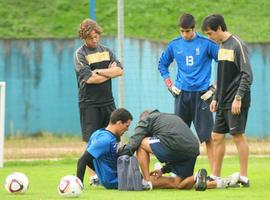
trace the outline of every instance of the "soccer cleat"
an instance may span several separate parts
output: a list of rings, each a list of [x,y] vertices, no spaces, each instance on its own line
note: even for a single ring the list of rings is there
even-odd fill
[[[214,180],[211,176],[207,176],[206,179],[206,181],[215,181],[215,178]]]
[[[231,188],[239,187],[239,184],[238,184],[240,180],[240,176],[239,172],[237,172],[231,175],[226,178],[228,182],[227,181],[227,186],[225,187],[233,187]]]
[[[240,180],[238,182],[242,187],[246,188],[250,187],[250,182],[249,179],[247,183],[246,183]]]
[[[145,181],[143,178],[142,181],[142,186],[143,190],[152,190],[153,188],[152,182],[150,181]]]
[[[91,176],[90,179],[89,184],[90,182],[90,186],[98,186],[99,184],[99,180],[97,176],[98,175],[93,175],[95,176]]]
[[[196,176],[195,190],[198,191],[205,191],[207,187],[206,179],[207,177],[207,173],[206,169],[203,168],[199,170]]]

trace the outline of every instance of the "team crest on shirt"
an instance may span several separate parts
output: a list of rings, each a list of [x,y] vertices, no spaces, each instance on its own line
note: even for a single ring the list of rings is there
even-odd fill
[[[194,50],[196,51],[196,55],[200,55],[200,48],[198,47]]]

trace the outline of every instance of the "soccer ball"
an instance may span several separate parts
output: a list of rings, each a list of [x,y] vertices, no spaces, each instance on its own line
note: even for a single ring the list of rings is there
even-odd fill
[[[58,192],[60,196],[67,197],[78,197],[81,193],[83,189],[83,185],[79,178],[75,176],[71,175],[66,175],[68,176],[64,176],[60,181],[58,187]]]
[[[21,194],[25,193],[28,189],[29,185],[29,181],[27,176],[25,174],[18,172],[13,172],[6,177],[5,182],[5,186],[6,190],[10,193],[17,194]]]

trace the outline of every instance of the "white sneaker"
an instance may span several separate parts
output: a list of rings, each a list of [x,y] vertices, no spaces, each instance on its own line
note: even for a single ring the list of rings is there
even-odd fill
[[[89,184],[90,182],[90,186],[98,186],[99,184],[99,180],[97,175],[93,175],[95,176],[91,176],[90,179]]]
[[[142,180],[142,186],[143,190],[152,190],[153,188],[153,186],[151,181],[147,181],[143,179]]]
[[[240,173],[238,172],[234,173],[233,174],[229,176],[230,182],[228,186],[229,187],[239,187],[238,183],[240,179]]]
[[[239,172],[236,172],[229,176],[224,178],[222,178],[222,188],[235,187],[239,187],[238,181],[239,183],[240,176]]]

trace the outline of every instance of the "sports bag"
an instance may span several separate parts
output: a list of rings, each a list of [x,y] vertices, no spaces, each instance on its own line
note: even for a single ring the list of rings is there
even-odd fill
[[[123,155],[119,157],[118,156],[117,164],[118,184],[118,190],[136,190],[134,191],[142,190],[142,176],[139,169],[138,162],[135,156]]]

